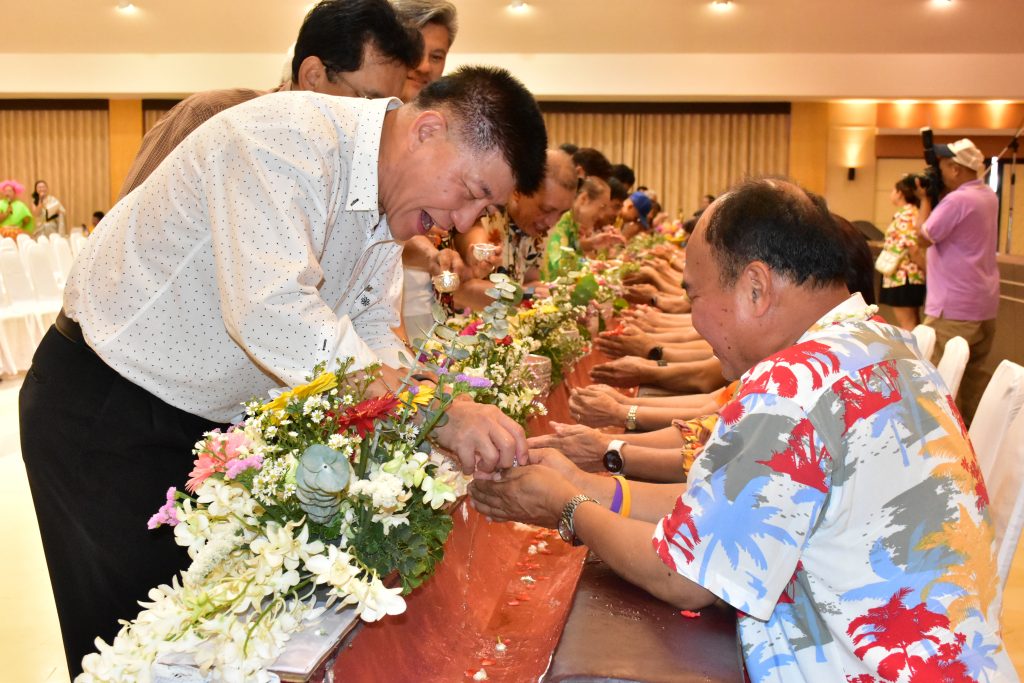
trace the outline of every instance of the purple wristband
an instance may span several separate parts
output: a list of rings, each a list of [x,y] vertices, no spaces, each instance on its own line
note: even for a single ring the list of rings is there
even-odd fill
[[[623,503],[623,487],[621,481],[618,477],[614,477],[616,487],[610,508],[613,513],[619,514]]]

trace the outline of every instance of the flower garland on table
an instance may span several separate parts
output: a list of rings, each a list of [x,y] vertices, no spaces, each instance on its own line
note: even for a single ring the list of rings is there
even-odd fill
[[[522,425],[532,416],[546,413],[544,406],[537,400],[539,393],[532,385],[533,377],[525,360],[541,345],[533,337],[514,335],[509,322],[522,298],[522,289],[503,274],[491,274],[492,287],[485,292],[495,300],[476,316],[463,315],[449,317],[444,325],[434,329],[435,339],[427,342],[425,349],[436,354],[434,360],[440,362],[442,342],[446,339],[459,341],[450,360],[450,371],[459,373],[470,386],[469,392],[477,402],[496,405],[504,413]]]
[[[187,652],[210,681],[271,681],[267,668],[276,660],[290,636],[327,607],[352,605],[363,620],[373,621],[405,611],[403,596],[429,577],[440,560],[452,523],[443,507],[456,499],[458,487],[466,485],[463,476],[446,462],[432,459],[427,436],[445,420],[444,411],[458,395],[470,391],[473,381],[432,364],[441,386],[405,384],[401,393],[370,397],[367,390],[377,373],[373,366],[360,373],[349,372],[350,361],[329,372],[318,366],[311,382],[284,392],[269,402],[249,402],[245,421],[224,432],[209,432],[195,447],[195,465],[186,487],[195,497],[169,488],[166,502],[150,521],[150,527],[172,524],[176,542],[187,548],[192,565],[170,584],[152,589],[137,618],[125,623],[111,645],[97,639],[98,652],[86,656],[77,683],[149,680],[151,667],[160,657]],[[314,588],[326,588],[327,606],[317,606]],[[394,571],[401,585],[389,589],[382,580]]]

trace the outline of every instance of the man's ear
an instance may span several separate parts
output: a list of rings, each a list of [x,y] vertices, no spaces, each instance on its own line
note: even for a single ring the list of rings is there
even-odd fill
[[[771,269],[762,261],[753,261],[744,268],[738,281],[744,288],[743,293],[751,311],[753,317],[762,317],[770,310],[773,297],[776,293]]]
[[[409,143],[411,148],[446,139],[448,134],[448,122],[443,114],[435,110],[426,110],[417,114],[409,129]]]
[[[315,56],[307,56],[300,64],[298,71],[298,80],[296,84],[300,90],[307,91],[318,91],[318,88],[326,81],[328,81],[327,69],[319,57]]]

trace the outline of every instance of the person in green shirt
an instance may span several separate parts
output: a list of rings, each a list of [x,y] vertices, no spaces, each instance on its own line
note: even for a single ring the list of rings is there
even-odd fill
[[[550,230],[545,250],[545,254],[541,269],[541,279],[548,283],[559,275],[559,263],[562,257],[562,247],[567,247],[582,255],[581,235],[588,235],[593,231],[597,219],[605,212],[610,201],[610,189],[607,182],[594,176],[589,176],[583,179],[573,205]]]
[[[29,234],[33,234],[35,226],[32,213],[26,204],[17,198],[24,190],[24,185],[14,180],[5,180],[0,183],[0,226],[18,228]]]

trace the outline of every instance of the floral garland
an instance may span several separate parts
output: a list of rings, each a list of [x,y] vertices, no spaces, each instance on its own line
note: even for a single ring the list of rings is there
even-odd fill
[[[189,652],[202,673],[212,681],[268,681],[273,677],[266,670],[276,660],[290,636],[328,607],[352,605],[363,620],[373,621],[405,611],[403,596],[428,578],[441,558],[452,521],[443,507],[455,500],[464,476],[440,458],[432,458],[427,436],[445,419],[444,411],[457,395],[470,391],[473,381],[432,366],[439,374],[439,386],[404,384],[402,392],[369,398],[367,391],[377,372],[373,366],[356,375],[345,362],[334,372],[317,367],[310,383],[288,390],[270,401],[248,403],[245,421],[224,432],[209,432],[195,447],[195,464],[186,487],[195,497],[169,488],[166,502],[150,520],[150,527],[173,525],[176,543],[187,548],[192,565],[169,585],[154,587],[137,618],[125,623],[111,645],[97,639],[98,652],[86,656],[78,683],[149,680],[151,666],[163,656]],[[314,588],[326,593],[327,603],[318,607]],[[399,584],[391,588],[384,581],[393,572]]]

